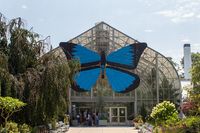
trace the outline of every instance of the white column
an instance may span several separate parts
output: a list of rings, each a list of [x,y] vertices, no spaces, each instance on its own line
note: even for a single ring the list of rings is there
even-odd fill
[[[159,103],[159,74],[158,61],[158,54],[156,52],[156,90],[157,94],[156,92],[157,96],[157,103]]]
[[[135,96],[134,107],[134,115],[137,116],[137,91],[136,90],[138,89],[135,89],[134,92]]]
[[[92,100],[93,98],[93,87],[90,92],[91,94],[90,95]]]
[[[191,49],[190,44],[184,44],[184,78],[187,80],[191,79],[191,74],[189,72],[191,68],[191,62],[192,64],[191,59]]]

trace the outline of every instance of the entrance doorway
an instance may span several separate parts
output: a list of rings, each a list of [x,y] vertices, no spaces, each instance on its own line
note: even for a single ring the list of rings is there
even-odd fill
[[[109,117],[110,125],[125,125],[127,120],[127,108],[125,107],[109,107]]]

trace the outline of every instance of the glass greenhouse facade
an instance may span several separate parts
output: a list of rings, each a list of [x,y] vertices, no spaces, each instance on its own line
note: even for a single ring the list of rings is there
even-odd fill
[[[142,105],[148,113],[152,108],[155,104],[164,100],[169,100],[178,105],[180,104],[181,92],[181,86],[179,76],[170,59],[167,58],[158,52],[149,47],[147,47],[144,51],[140,59],[137,67],[134,71],[140,78],[140,84],[138,88],[128,93],[115,93],[110,87],[106,79],[99,79],[93,89],[89,92],[77,92],[69,88],[69,112],[75,115],[78,111],[80,113],[88,110],[91,112],[101,112],[103,113],[108,125],[125,125],[131,117],[141,113]],[[69,42],[82,45],[97,52],[99,52],[103,49],[107,54],[129,44],[137,43],[138,41],[127,35],[107,24],[103,22],[100,22],[90,29],[81,34],[74,38],[68,41]],[[65,54],[63,53],[62,49],[58,47],[54,51],[59,55],[65,58]]]

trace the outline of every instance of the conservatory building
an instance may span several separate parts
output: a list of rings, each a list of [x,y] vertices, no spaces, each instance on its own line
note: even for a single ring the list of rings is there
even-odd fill
[[[177,72],[171,60],[160,53],[149,47],[147,47],[142,54],[136,69],[134,71],[140,78],[140,85],[135,89],[127,93],[117,93],[113,91],[106,79],[99,79],[94,87],[88,92],[79,92],[69,89],[69,113],[75,116],[78,113],[82,113],[86,111],[95,112],[101,112],[102,117],[101,115],[100,119],[106,119],[106,125],[128,125],[128,120],[144,111],[150,112],[153,106],[162,101],[167,100],[171,101],[178,106],[180,104],[181,90],[180,80]],[[125,34],[109,25],[104,22],[100,22],[90,29],[70,40],[66,41],[67,42],[78,44],[81,44],[86,47],[97,52],[103,49],[107,53],[114,51],[127,45],[139,42],[139,41]],[[64,53],[60,47],[52,50],[62,57],[66,58]]]

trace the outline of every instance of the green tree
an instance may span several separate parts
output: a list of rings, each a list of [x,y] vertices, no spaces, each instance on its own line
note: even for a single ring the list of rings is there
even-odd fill
[[[13,113],[20,111],[22,107],[26,105],[26,104],[17,99],[10,97],[0,97],[0,108],[1,116],[5,121],[5,127],[7,127],[7,122],[10,116],[12,116]]]
[[[0,97],[1,95],[5,96],[6,95],[10,95],[10,75],[8,71],[8,50],[9,52],[8,48],[7,33],[7,26],[5,18],[3,15],[3,14],[0,13]]]
[[[194,65],[200,61],[200,53],[196,52],[198,53],[192,53],[191,57],[192,55],[191,59],[192,57],[192,64]]]
[[[24,101],[29,104],[25,109],[26,116],[25,121],[30,124],[32,125],[36,125],[45,124],[51,122],[53,118],[56,119],[60,116],[61,117],[67,112],[68,104],[68,89],[70,86],[70,81],[72,81],[73,76],[69,74],[74,73],[73,71],[78,71],[80,66],[79,64],[81,64],[76,60],[72,60],[68,61],[67,62],[65,58],[60,58],[60,56],[52,52],[43,56],[40,60],[36,68],[30,69],[22,76],[24,81],[25,87],[23,93]],[[73,66],[73,70],[72,68],[68,66]]]
[[[176,122],[178,119],[178,113],[176,109],[174,104],[169,102],[170,101],[163,101],[163,102],[158,104],[153,108],[151,113],[150,116],[155,120],[155,124],[157,125],[164,124],[170,122]]]
[[[60,116],[64,116],[64,114],[67,110],[68,100],[68,95],[67,91],[70,86],[70,81],[73,80],[69,78],[72,76],[73,78],[73,76],[69,74],[72,72],[70,67],[68,66],[73,66],[74,71],[78,71],[76,70],[78,66],[76,61],[72,61],[72,60],[68,62],[64,59],[59,58],[54,56],[56,55],[52,55],[45,64],[45,68],[41,79],[43,82],[41,83],[40,96],[37,102],[38,102],[37,107],[36,105],[37,111],[38,112],[40,112],[40,115],[38,115],[38,119],[42,118],[41,121],[46,122],[50,122],[53,118],[57,118]]]
[[[0,52],[2,52],[7,55],[8,53],[8,47],[7,34],[6,35],[7,31],[7,26],[5,18],[3,15],[3,14],[0,13]]]
[[[190,111],[192,115],[200,115],[200,53],[196,53],[195,58],[196,59],[193,63],[193,65],[191,71],[192,78],[193,88],[192,87],[189,91],[190,97],[189,96],[190,101],[194,104],[193,109]]]
[[[0,96],[11,96],[11,76],[9,72],[8,71],[8,59],[6,55],[2,52],[0,50],[0,65],[1,63],[0,68]]]
[[[192,53],[191,55],[192,65],[195,65],[200,59],[200,53],[196,52],[198,53]],[[184,66],[184,58],[182,58],[180,62],[182,66],[183,68]]]
[[[46,47],[49,47],[49,44],[43,43],[46,41],[39,39],[39,35],[31,30],[27,30],[24,26],[24,24],[21,18],[12,19],[11,21],[6,21],[0,13],[0,96],[11,96],[19,99],[28,104],[23,111],[20,111],[18,115],[13,117],[16,121],[21,122],[25,122],[31,125],[47,124],[52,118],[56,118],[60,115],[63,115],[67,111],[68,95],[68,87],[75,81],[73,81],[75,73],[79,71],[80,67],[80,63],[76,60],[72,60],[68,61],[64,56],[60,56],[60,54],[64,54],[61,49],[57,48],[58,49],[50,51],[45,51]],[[46,55],[45,52],[49,52]]]
[[[31,31],[25,29],[23,25],[24,25],[21,19],[21,18],[12,19],[11,21],[6,21],[5,17],[0,13],[0,65],[0,95],[3,96],[12,96],[16,97],[19,90],[23,90],[23,82],[17,80],[22,78],[17,74],[22,73],[24,73],[29,68],[34,67],[37,62],[37,58],[39,57],[40,50],[42,50],[42,45],[39,43],[38,38],[38,34],[35,33]],[[18,97],[22,97],[22,95],[18,95]]]
[[[20,17],[15,19],[11,20],[9,24],[9,32],[11,36],[10,39],[9,50],[10,48],[9,59],[9,70],[12,74],[16,75],[16,74],[25,72],[27,68],[29,68],[34,67],[37,61],[37,58],[40,54],[40,50],[41,48],[37,40],[38,40],[39,35],[35,33],[28,30],[23,27],[23,23]]]
[[[191,75],[192,73],[192,83],[193,83],[195,87],[200,85],[200,60],[199,60],[193,63],[195,64],[192,66]]]

